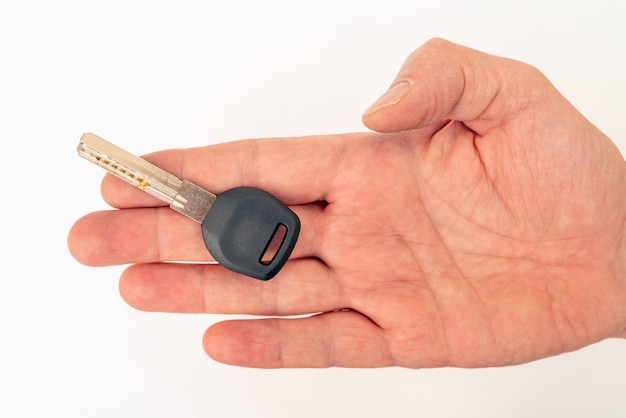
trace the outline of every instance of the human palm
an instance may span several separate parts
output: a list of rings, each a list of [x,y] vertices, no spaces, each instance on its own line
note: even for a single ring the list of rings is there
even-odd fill
[[[129,304],[145,310],[250,314],[271,317],[222,322],[208,329],[203,343],[209,355],[223,362],[256,367],[341,366],[474,367],[516,364],[575,349],[610,336],[623,336],[626,325],[626,287],[623,234],[626,174],[623,159],[608,138],[583,118],[536,70],[517,62],[496,58],[441,41],[433,41],[410,57],[397,79],[410,81],[372,107],[363,118],[369,127],[386,132],[302,138],[243,141],[190,150],[165,151],[147,157],[160,166],[216,192],[242,184],[265,188],[290,205],[302,220],[302,233],[291,260],[276,278],[266,283],[244,278],[213,264],[161,263],[165,261],[209,261],[198,226],[110,176],[103,182],[103,195],[109,203],[124,210],[90,214],[77,223],[70,234],[70,249],[79,260],[94,265],[134,263],[123,275],[119,289]]]

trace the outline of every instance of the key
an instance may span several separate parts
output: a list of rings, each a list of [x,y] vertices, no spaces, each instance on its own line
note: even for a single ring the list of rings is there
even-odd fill
[[[201,224],[201,232],[207,249],[216,261],[230,270],[261,280],[269,280],[277,274],[287,261],[296,243],[300,229],[300,220],[291,210],[270,194],[260,189],[248,187],[237,187],[226,191],[216,196],[193,183],[175,176],[124,150],[92,133],[84,133],[81,138],[77,149],[80,156],[104,168],[118,177],[165,202],[173,209]]]

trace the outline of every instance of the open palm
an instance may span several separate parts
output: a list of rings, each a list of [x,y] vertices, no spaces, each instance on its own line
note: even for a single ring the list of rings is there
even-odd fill
[[[624,161],[612,142],[578,113],[538,71],[524,64],[487,55],[437,39],[424,45],[407,60],[390,92],[365,113],[364,123],[380,132],[320,137],[240,141],[198,149],[164,151],[147,157],[155,163],[216,193],[242,184],[264,188],[289,204],[302,220],[302,233],[291,260],[273,281],[262,282],[240,277],[214,264],[162,263],[166,261],[209,261],[198,226],[110,176],[102,183],[105,200],[122,210],[93,213],[80,220],[70,232],[69,246],[77,260],[93,265],[133,263],[119,282],[123,298],[139,309],[178,312],[205,312],[300,317],[238,320],[214,324],[204,336],[206,352],[219,361],[253,367],[392,366],[431,367],[448,365],[470,367],[516,364],[576,349],[610,336],[624,336],[626,325],[626,283],[624,259],[624,226],[626,202]]]

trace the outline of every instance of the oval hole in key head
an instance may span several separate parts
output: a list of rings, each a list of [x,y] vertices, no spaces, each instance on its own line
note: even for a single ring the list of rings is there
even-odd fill
[[[260,259],[261,264],[266,265],[271,264],[274,259],[276,255],[279,251],[284,241],[285,237],[287,233],[287,227],[283,224],[279,224],[276,228],[265,249]]]

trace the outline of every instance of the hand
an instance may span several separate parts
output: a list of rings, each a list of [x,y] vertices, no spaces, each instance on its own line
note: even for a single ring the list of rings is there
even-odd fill
[[[480,53],[442,40],[432,40],[412,54],[402,68],[393,87],[365,113],[364,123],[380,133],[240,141],[197,149],[164,151],[146,157],[151,161],[214,192],[245,184],[267,190],[291,206],[302,220],[302,233],[291,259],[275,279],[266,282],[240,277],[215,264],[161,263],[165,261],[210,261],[197,224],[154,201],[151,197],[107,175],[101,189],[106,202],[122,210],[92,213],[78,221],[69,234],[69,248],[79,261],[91,265],[135,263],[122,274],[119,291],[130,305],[146,311],[225,313],[273,316],[310,315],[296,318],[273,318],[227,321],[211,326],[204,335],[205,352],[218,361],[252,367],[400,366],[411,367],[461,366],[470,367],[513,365],[573,350],[609,337],[626,337],[626,267],[625,260],[626,172],[623,158],[611,141],[574,109],[536,69],[521,63]]]

